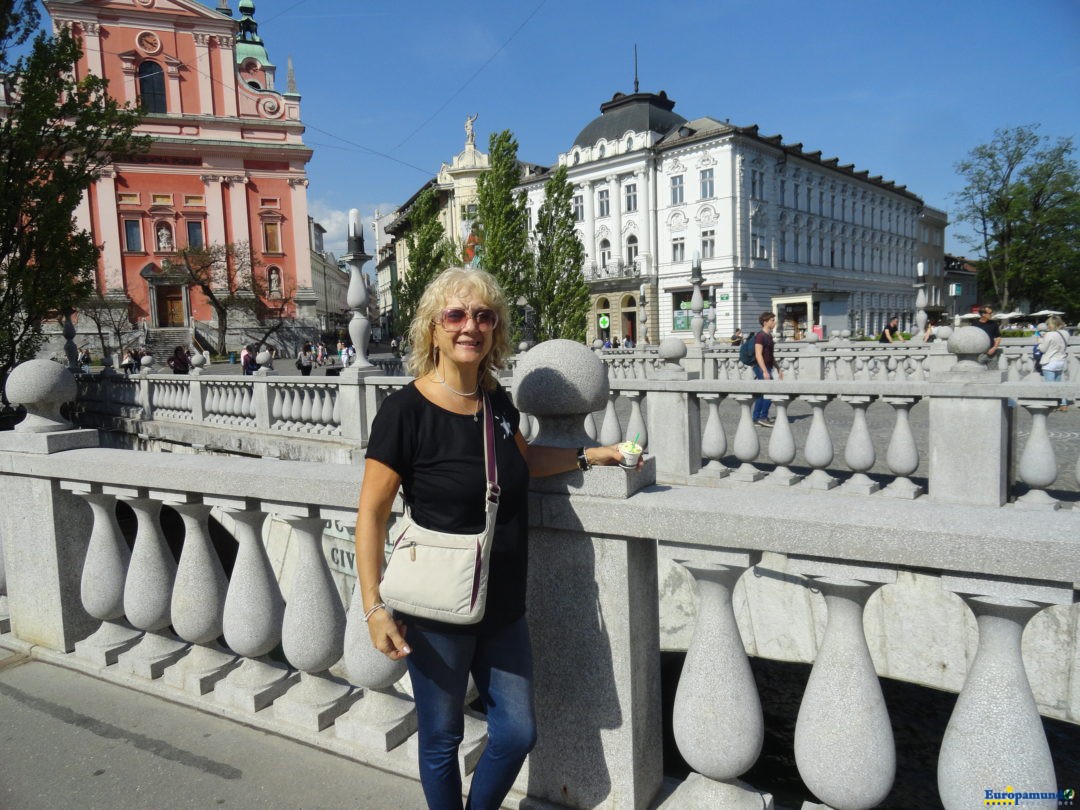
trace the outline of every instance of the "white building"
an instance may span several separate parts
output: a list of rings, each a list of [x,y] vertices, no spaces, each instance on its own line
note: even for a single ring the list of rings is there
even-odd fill
[[[640,343],[647,331],[638,325],[640,297],[644,294],[649,342],[673,335],[690,338],[691,271],[695,259],[700,259],[706,305],[716,310],[716,338],[728,338],[735,328],[758,329],[758,315],[767,309],[778,313],[782,338],[821,325],[826,335],[845,328],[874,334],[895,314],[906,324],[912,320],[915,297],[918,228],[924,202],[904,187],[792,144],[783,143],[780,136],[761,136],[757,126],[740,127],[708,117],[688,121],[677,113],[667,94],[616,94],[559,157],[576,189],[574,203],[586,257],[585,276],[591,287],[593,308],[589,338],[630,335]],[[531,211],[538,211],[543,199],[544,174],[522,184]]]

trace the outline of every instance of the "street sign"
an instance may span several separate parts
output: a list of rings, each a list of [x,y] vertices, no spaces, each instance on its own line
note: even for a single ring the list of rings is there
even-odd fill
[[[719,300],[722,301],[728,301],[730,298],[729,294],[722,294],[720,295],[719,296]]]

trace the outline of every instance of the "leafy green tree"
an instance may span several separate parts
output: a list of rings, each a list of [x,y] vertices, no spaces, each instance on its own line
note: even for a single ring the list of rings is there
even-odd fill
[[[584,342],[586,335],[586,323],[589,306],[589,293],[583,277],[584,249],[575,230],[572,204],[573,188],[567,178],[567,168],[559,165],[546,184],[544,201],[539,210],[535,236],[536,250],[534,271],[525,280],[524,300],[533,309],[535,337],[539,341],[561,338]]]
[[[477,191],[477,220],[482,236],[481,266],[498,280],[508,296],[515,325],[514,332],[520,333],[520,312],[514,304],[523,295],[526,281],[531,272],[532,254],[528,246],[528,223],[524,194],[515,190],[521,179],[521,172],[517,157],[518,144],[509,130],[491,134],[489,141],[489,155],[490,169],[478,178]]]
[[[217,243],[201,247],[179,248],[173,257],[163,260],[162,273],[181,276],[185,285],[197,288],[202,294],[215,312],[217,327],[214,350],[217,355],[225,355],[230,320],[241,320],[243,326],[251,326],[256,322],[265,332],[259,343],[282,326],[294,299],[294,290],[271,286],[262,273],[256,272],[262,265],[246,242],[225,244]]]
[[[1036,125],[997,130],[992,142],[975,147],[955,168],[967,184],[955,196],[958,202],[957,221],[967,223],[972,234],[959,237],[978,252],[980,289],[1006,310],[1025,299],[1032,308],[1064,309],[1070,319],[1080,315],[1080,175],[1072,156],[1073,144],[1069,137],[1054,141],[1038,134]]]
[[[412,321],[424,291],[433,279],[453,262],[456,252],[451,241],[446,238],[445,230],[439,219],[438,203],[434,189],[429,187],[420,193],[407,215],[409,220],[406,241],[408,268],[403,278],[399,277],[392,290],[397,306],[397,329],[403,333]]]
[[[79,42],[65,29],[50,37],[38,32],[25,55],[13,59],[13,53],[29,40],[40,19],[34,0],[17,0],[0,5],[0,193],[0,383],[15,364],[34,356],[44,341],[43,324],[60,313],[71,311],[94,290],[98,251],[89,232],[77,229],[72,215],[97,171],[121,157],[146,149],[149,140],[132,134],[139,119],[137,111],[120,105],[106,94],[107,81],[94,75],[76,80],[72,69],[82,52]]]

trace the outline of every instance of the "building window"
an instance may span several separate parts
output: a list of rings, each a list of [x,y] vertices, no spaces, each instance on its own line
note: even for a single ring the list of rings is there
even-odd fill
[[[122,192],[118,194],[118,203],[122,205],[138,205],[140,201],[140,197],[139,193],[132,193]]]
[[[792,260],[796,263],[800,261],[800,246],[799,233],[796,232],[792,241]]]
[[[703,199],[715,197],[714,190],[714,170],[711,168],[700,170],[700,195]]]
[[[194,248],[201,248],[205,247],[204,229],[202,221],[189,221],[186,223],[187,231],[187,242],[189,247]]]
[[[157,206],[172,206],[173,200],[172,194],[155,193],[151,195],[151,204]]]
[[[626,247],[626,255],[628,264],[632,267],[634,264],[638,256],[638,240],[635,235],[631,235],[627,238]]]
[[[793,187],[793,205],[792,207],[798,210],[799,206],[800,185],[796,182]]]
[[[672,239],[672,262],[683,262],[685,259],[685,240],[681,237]]]
[[[779,260],[783,262],[787,260],[787,232],[782,230],[779,233]]]
[[[625,210],[628,212],[637,212],[637,194],[636,183],[630,183],[625,186]]]
[[[263,249],[265,253],[269,253],[278,254],[282,252],[280,234],[280,223],[276,222],[263,222]]]
[[[141,220],[124,220],[125,246],[126,251],[131,252],[143,252],[141,226]]]
[[[167,113],[164,71],[158,63],[149,60],[141,63],[138,68],[139,104],[143,111],[147,113]]]
[[[261,208],[280,208],[280,199],[276,197],[261,197],[259,204]]]
[[[835,194],[830,194],[830,217],[835,219],[835,210],[836,198]]]
[[[598,217],[607,217],[610,213],[610,204],[609,193],[607,189],[603,189],[598,192]]]
[[[574,220],[576,222],[584,222],[583,195],[575,195],[572,201]]]
[[[203,196],[199,195],[184,195],[184,207],[205,207],[205,200]]]
[[[690,331],[692,324],[692,319],[693,313],[691,308],[693,292],[689,290],[685,291],[677,291],[672,293],[672,327],[673,331]]]
[[[532,207],[525,207],[526,218],[527,232],[531,232],[533,230]]]
[[[806,233],[806,263],[813,265],[813,235],[810,233]]]
[[[761,235],[756,233],[751,235],[751,245],[752,257],[755,259],[767,259],[767,253],[764,239]]]
[[[805,199],[805,210],[809,213],[811,212],[812,200],[812,190],[809,186],[806,188]]]
[[[604,239],[599,243],[600,255],[600,265],[601,269],[606,269],[611,259],[611,248],[609,240]]]
[[[756,199],[764,199],[765,174],[762,170],[753,169],[751,172],[751,198]]]
[[[779,189],[780,203],[782,206],[786,206],[786,179],[779,179]]]
[[[715,257],[715,230],[702,230],[701,253],[702,259],[710,259]]]
[[[671,205],[681,205],[684,201],[684,188],[682,175],[676,175],[671,178]]]

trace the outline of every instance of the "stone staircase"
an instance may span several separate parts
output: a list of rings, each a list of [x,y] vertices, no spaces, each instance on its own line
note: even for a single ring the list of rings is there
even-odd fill
[[[192,342],[190,327],[163,327],[149,329],[146,334],[146,347],[157,361],[162,363],[171,355],[177,346],[189,347]]]

